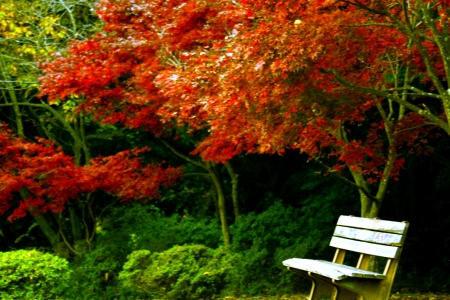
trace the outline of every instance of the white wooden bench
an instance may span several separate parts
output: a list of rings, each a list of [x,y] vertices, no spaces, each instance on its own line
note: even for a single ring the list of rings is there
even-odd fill
[[[332,262],[318,260],[291,258],[282,262],[289,270],[312,280],[313,284],[310,295],[311,300],[335,299],[344,300],[360,299],[369,300],[388,300],[408,227],[408,222],[397,222],[348,216],[340,216],[329,246],[337,248]],[[372,256],[385,258],[386,262],[383,273],[367,271]],[[347,250],[360,253],[359,259],[356,267],[348,266],[343,264]]]

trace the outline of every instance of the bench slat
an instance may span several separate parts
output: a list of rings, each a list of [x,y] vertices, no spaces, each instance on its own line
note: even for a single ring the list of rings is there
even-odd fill
[[[283,261],[283,265],[293,268],[310,272],[325,276],[337,280],[341,280],[347,278],[346,275],[338,271],[334,268],[322,264],[318,261],[314,260],[304,259],[293,258]]]
[[[373,255],[390,258],[397,258],[399,252],[399,248],[394,246],[389,246],[358,241],[352,240],[347,239],[334,236],[330,242],[330,246],[341,249],[349,250],[351,251]]]
[[[359,229],[347,227],[337,226],[335,229],[334,236],[369,242],[388,245],[395,246],[401,246],[403,241],[403,235],[373,231],[363,229]]]
[[[387,276],[382,274],[370,271],[358,269],[358,268],[340,264],[335,263],[327,261],[320,260],[321,263],[331,265],[338,269],[339,271],[348,276],[351,277],[369,278],[376,279],[383,279],[387,278]]]
[[[375,279],[384,279],[388,276],[378,273],[369,271],[362,270],[352,267],[348,266],[320,260],[301,259],[293,258],[283,261],[283,265],[293,268],[310,272],[328,277],[337,280],[341,280],[350,277],[366,278]]]
[[[407,223],[381,220],[364,218],[346,216],[340,216],[337,225],[361,228],[393,233],[404,234],[406,230],[408,225]]]

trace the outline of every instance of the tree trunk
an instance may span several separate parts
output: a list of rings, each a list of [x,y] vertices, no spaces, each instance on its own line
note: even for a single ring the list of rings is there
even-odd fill
[[[64,242],[61,241],[60,235],[59,233],[54,231],[51,225],[51,224],[44,215],[40,214],[35,214],[37,215],[32,215],[35,220],[46,237],[50,243],[50,244],[53,249],[55,254],[61,257],[65,258],[69,258],[69,251],[67,247]]]
[[[379,199],[376,197],[371,195],[367,185],[366,181],[362,175],[357,171],[353,171],[349,168],[351,174],[357,187],[359,188],[358,191],[360,196],[361,210],[361,217],[368,218],[374,218],[378,216],[378,215],[383,198]],[[378,193],[383,196],[384,196],[384,193]],[[383,186],[384,188],[387,186]]]
[[[85,126],[84,121],[85,121],[84,117],[82,113],[81,112],[79,116],[80,124],[79,128],[80,130],[80,134],[81,146],[83,150],[85,162],[86,166],[90,164],[91,155],[89,145],[87,141],[85,130]]]
[[[218,204],[219,212],[221,223],[222,232],[224,240],[224,244],[227,248],[229,246],[231,241],[229,232],[229,228],[227,218],[226,208],[225,201],[225,196],[221,182],[219,177],[214,167],[213,163],[209,163],[208,171],[212,179],[217,192],[218,200]]]
[[[88,246],[85,239],[83,238],[82,229],[82,225],[74,207],[70,206],[69,205],[68,209],[70,216],[70,220],[73,238],[73,242],[74,248],[77,252],[82,253],[86,252],[88,250]]]
[[[219,213],[224,241],[225,246],[230,246],[230,237],[227,218],[225,202],[225,196],[222,185],[217,172],[215,171],[214,164],[209,162],[200,162],[180,152],[163,139],[160,139],[161,142],[175,154],[180,157],[196,166],[197,166],[207,171],[210,176],[215,188],[217,193]]]
[[[238,198],[238,184],[239,174],[236,173],[230,162],[229,162],[225,164],[225,166],[231,179],[232,185],[232,199],[235,217],[236,222],[237,221],[240,215],[239,203]]]

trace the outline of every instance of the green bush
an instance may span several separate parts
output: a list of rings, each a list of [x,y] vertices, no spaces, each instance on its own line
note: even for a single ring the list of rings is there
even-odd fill
[[[205,218],[201,220],[197,220],[191,216],[186,218],[182,218],[179,221],[179,226],[180,244],[199,244],[204,245],[211,248],[217,248],[223,245],[223,241],[221,227],[217,219],[213,219]]]
[[[44,299],[59,299],[64,291],[69,285],[70,270],[68,266],[68,262],[64,259],[48,253],[44,253],[34,250],[18,250],[16,251],[6,252],[0,253],[0,298],[5,300],[10,299],[31,299],[35,300]]]
[[[128,260],[119,276],[119,278],[125,286],[145,292],[150,295],[155,295],[161,298],[168,299],[211,299],[222,291],[232,279],[232,270],[239,260],[239,256],[220,248],[215,250],[201,245],[187,245],[185,246],[176,246],[164,252],[151,254],[148,250],[135,251],[130,255]]]
[[[301,215],[301,210],[296,208],[283,206],[280,202],[276,203],[260,214],[251,213],[247,215],[242,215],[237,223],[230,227],[230,231],[233,236],[231,250],[241,255],[242,259],[235,268],[236,275],[235,280],[229,287],[228,293],[238,295],[244,294],[257,295],[266,295],[284,293],[292,293],[303,287],[297,276],[281,265],[283,260],[294,257],[304,257],[310,255],[312,251],[320,251],[327,242],[319,238],[315,240],[308,240],[305,236],[305,224],[299,220],[298,216]]]
[[[70,264],[73,271],[71,275],[71,285],[64,295],[68,299],[139,299],[145,298],[141,292],[122,286],[118,283],[118,276],[128,256],[135,250],[146,249],[153,253],[165,251],[178,244],[191,243],[204,244],[208,246],[216,247],[221,241],[221,235],[220,228],[217,223],[209,219],[197,221],[189,217],[181,217],[177,215],[167,217],[161,214],[155,206],[134,203],[129,205],[113,208],[102,221],[99,225],[97,239],[92,251],[75,260]]]
[[[353,200],[344,193],[349,191],[343,186],[335,183],[325,189],[323,184],[329,182],[320,178],[320,182],[307,181],[297,184],[303,192],[303,198],[299,200],[299,207],[286,206],[275,199],[269,199],[275,203],[265,211],[259,214],[253,213],[241,216],[238,222],[230,227],[230,231],[232,238],[231,250],[240,254],[243,258],[236,267],[237,273],[236,280],[229,288],[229,294],[249,294],[254,295],[289,294],[304,290],[310,286],[310,282],[290,272],[282,265],[282,261],[293,257],[321,259],[332,259],[333,249],[328,246],[337,219],[340,214],[350,214],[345,205]]]
[[[153,205],[144,205],[137,203],[131,203],[123,206],[113,208],[106,217],[102,219],[97,240],[97,245],[101,245],[117,258],[122,265],[126,260],[126,256],[135,250],[147,249],[153,252],[165,251],[174,245],[179,243],[179,231],[177,228],[180,221],[174,217],[164,217]]]
[[[83,255],[83,257],[71,263],[71,267],[73,271],[70,278],[70,287],[64,290],[64,299],[79,300],[89,299],[93,300],[133,299],[139,299],[142,294],[125,289],[120,288],[117,278],[119,272],[122,266],[114,259],[116,255],[107,248],[99,246],[92,251]]]
[[[97,244],[103,246],[116,255],[120,263],[124,263],[127,255],[136,250],[146,249],[152,252],[159,252],[164,251],[176,245],[187,244],[202,244],[212,248],[218,247],[221,243],[221,231],[219,223],[214,219],[205,218],[200,221],[192,217],[175,215],[168,217],[159,212],[157,208],[151,205],[143,205],[138,203],[134,203],[127,206],[119,207],[112,209],[110,214],[102,222]]]

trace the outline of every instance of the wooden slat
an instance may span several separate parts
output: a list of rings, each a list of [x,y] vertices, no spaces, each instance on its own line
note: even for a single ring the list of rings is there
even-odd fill
[[[340,280],[344,279],[348,277],[353,277],[373,279],[384,279],[388,276],[382,274],[369,271],[362,270],[352,267],[344,265],[334,263],[326,261],[305,259],[292,258],[287,260],[283,261],[283,264],[292,268],[301,270],[325,276],[336,280]]]
[[[334,236],[342,237],[356,240],[387,245],[397,246],[401,246],[403,243],[403,235],[381,232],[354,228],[338,226],[335,229]]]
[[[399,248],[394,246],[389,246],[358,241],[337,237],[333,237],[330,243],[330,246],[341,249],[349,250],[351,251],[373,255],[390,258],[397,258],[399,252]]]
[[[387,276],[383,274],[365,270],[363,270],[353,267],[345,265],[332,263],[333,262],[324,261],[320,260],[321,263],[330,265],[337,269],[340,272],[350,277],[368,278],[377,279],[383,279],[387,278]]]
[[[337,225],[360,228],[369,229],[377,231],[380,231],[400,234],[404,234],[407,230],[408,224],[403,222],[399,222],[380,220],[364,218],[347,216],[340,216]]]
[[[320,261],[315,260],[303,259],[294,258],[283,261],[283,265],[293,268],[321,275],[337,280],[342,280],[348,277],[344,274],[331,267],[320,263]]]

